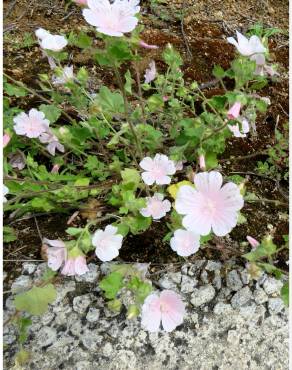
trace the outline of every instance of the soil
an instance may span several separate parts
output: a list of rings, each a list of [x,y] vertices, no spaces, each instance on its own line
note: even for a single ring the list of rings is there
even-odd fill
[[[280,130],[288,119],[288,1],[274,0],[250,0],[242,1],[228,0],[218,1],[208,0],[176,1],[172,0],[161,4],[158,13],[153,11],[150,1],[141,1],[142,9],[142,23],[146,26],[142,36],[146,42],[160,46],[158,50],[145,51],[142,66],[148,65],[150,59],[155,59],[159,70],[164,68],[160,51],[170,42],[179,50],[185,61],[183,70],[187,80],[202,83],[212,80],[212,70],[215,63],[227,68],[234,55],[234,48],[226,42],[226,37],[234,35],[236,30],[244,32],[253,24],[261,22],[267,27],[280,27],[284,32],[270,37],[271,59],[279,65],[280,76],[276,82],[270,82],[267,87],[260,91],[260,95],[270,97],[272,103],[266,114],[258,117],[257,126],[257,136],[243,139],[231,139],[222,158],[227,160],[222,162],[222,172],[226,175],[241,172],[246,181],[247,191],[253,191],[260,197],[286,202],[283,192],[288,192],[288,184],[283,180],[280,191],[275,180],[247,174],[256,172],[257,161],[264,161],[266,156],[257,156],[244,160],[232,160],[232,157],[243,156],[259,152],[274,144],[274,132],[276,124]],[[4,71],[16,79],[36,88],[38,74],[47,72],[48,64],[42,57],[39,46],[21,47],[24,32],[34,33],[36,28],[41,27],[53,32],[88,31],[89,29],[81,14],[80,8],[72,4],[67,6],[68,2],[57,0],[18,0],[16,1],[4,1]],[[17,274],[24,260],[41,260],[40,249],[41,245],[40,236],[37,230],[36,221],[41,235],[51,239],[66,238],[65,230],[67,221],[71,214],[65,215],[51,214],[16,222],[13,226],[18,230],[18,240],[5,246],[4,253],[4,270],[10,273],[6,281],[14,278],[11,274]],[[260,239],[265,235],[270,225],[272,225],[276,245],[283,245],[282,235],[288,234],[287,208],[270,203],[247,203],[242,211],[249,222],[238,226],[230,233],[230,240],[222,240],[223,244],[232,246],[235,255],[245,250],[239,243],[245,240],[247,234]],[[148,231],[141,235],[127,237],[120,254],[122,260],[159,263],[182,261],[162,240],[167,231],[164,223],[156,222]],[[110,71],[97,67],[87,56],[72,48],[70,56],[78,66],[86,65],[92,78],[92,88],[95,89],[102,84],[112,85],[113,77]],[[205,247],[194,258],[204,258],[224,259],[225,254]],[[37,98],[24,99],[14,99],[14,103],[23,108],[27,108],[39,103]],[[279,256],[278,265],[286,270],[287,251],[283,251]],[[221,93],[217,85],[204,91],[208,97]],[[184,8],[183,28],[181,20],[177,15],[182,13]],[[78,217],[75,222],[83,222]]]

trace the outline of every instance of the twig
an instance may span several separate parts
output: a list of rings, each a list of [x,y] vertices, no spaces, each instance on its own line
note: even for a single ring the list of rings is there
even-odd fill
[[[39,237],[41,241],[42,244],[43,239],[39,226],[37,220],[35,216],[34,215],[34,219],[38,233]]]
[[[261,198],[263,199],[246,200],[245,201],[245,202],[250,203],[254,203],[258,202],[259,203],[263,202],[264,203],[268,203],[275,204],[276,206],[280,205],[278,206],[284,206],[288,208],[290,204],[276,200]]]
[[[263,152],[258,152],[252,153],[248,155],[242,156],[238,156],[230,158],[223,159],[219,159],[218,161],[219,163],[222,162],[232,161],[243,160],[255,157],[257,156],[268,155],[268,152],[266,151],[261,151]]]
[[[189,44],[187,37],[185,33],[184,26],[185,6],[185,0],[182,3],[182,7],[181,24],[181,31],[183,38],[187,51],[188,54],[191,60],[193,57],[192,52],[191,52]]]

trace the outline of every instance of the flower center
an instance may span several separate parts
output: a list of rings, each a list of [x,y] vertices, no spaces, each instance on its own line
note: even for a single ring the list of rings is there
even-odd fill
[[[206,199],[206,209],[213,215],[216,209],[216,207],[214,201],[213,201],[210,199]]]

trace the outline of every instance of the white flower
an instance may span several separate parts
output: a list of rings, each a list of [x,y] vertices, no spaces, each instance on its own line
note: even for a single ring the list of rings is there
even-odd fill
[[[232,132],[235,137],[242,138],[248,136],[246,135],[250,130],[248,119],[244,118],[242,120],[241,118],[242,130],[240,131],[238,122],[236,125],[228,125],[229,130]]]
[[[3,203],[6,203],[7,201],[6,196],[9,192],[9,191],[8,187],[3,184]]]
[[[65,150],[64,146],[60,143],[58,139],[52,132],[48,130],[47,132],[43,133],[39,136],[39,139],[41,143],[48,143],[47,147],[46,148],[51,155],[55,157],[55,153],[56,149],[63,153]]]
[[[171,203],[167,200],[163,200],[164,198],[163,194],[159,193],[155,193],[153,197],[147,197],[147,203],[146,208],[141,208],[140,213],[145,217],[151,217],[154,219],[159,219],[165,216],[167,212],[169,212],[171,208]]]
[[[41,28],[40,28],[35,31],[35,33],[39,41],[40,46],[44,49],[45,49],[57,52],[61,51],[68,43],[68,42],[64,36],[57,35],[53,35],[47,31]]]
[[[266,48],[263,45],[261,41],[258,37],[254,35],[250,37],[250,39],[247,38],[243,35],[240,32],[236,31],[237,37],[237,42],[233,37],[229,37],[228,36],[227,41],[235,46],[240,54],[244,56],[251,56],[254,54],[262,54],[266,52]]]
[[[144,77],[145,77],[145,83],[149,83],[155,79],[156,77],[156,66],[154,61],[151,61],[148,69],[146,69]]]
[[[170,243],[171,248],[180,256],[182,256],[186,257],[197,252],[199,250],[200,244],[200,236],[191,231],[180,229],[179,229],[174,232],[174,236],[171,238]]]
[[[29,138],[35,138],[39,137],[42,133],[46,132],[49,126],[49,121],[45,117],[44,113],[37,110],[33,108],[27,114],[23,112],[18,115],[13,119],[15,132],[19,135],[23,135]]]
[[[104,231],[100,229],[95,232],[92,239],[92,243],[96,248],[95,252],[98,258],[103,262],[110,261],[119,255],[119,250],[122,245],[122,241],[123,237],[119,234],[117,234],[118,228],[111,225],[107,225]]]
[[[178,213],[184,215],[182,223],[185,228],[194,232],[200,235],[208,235],[213,230],[214,234],[218,236],[223,236],[227,234],[236,226],[238,217],[238,211],[243,207],[244,203],[239,187],[235,184],[230,182],[221,187],[223,182],[222,175],[216,171],[204,172],[194,175],[195,188],[187,185],[180,187],[176,199],[175,208]]]
[[[172,175],[176,172],[175,165],[174,161],[169,160],[167,156],[162,154],[156,154],[154,158],[146,157],[139,163],[140,167],[146,171],[141,174],[143,180],[147,185],[151,185],[155,183],[159,185],[169,184],[171,182],[171,178],[167,175]]]
[[[63,85],[68,82],[74,79],[73,64],[72,66],[68,66],[64,67],[62,71],[62,75],[60,76],[53,76],[53,84],[56,85]]]
[[[83,15],[85,19],[90,25],[95,26],[98,32],[111,36],[116,36],[118,37],[123,36],[124,33],[130,32],[136,27],[138,20],[135,16],[140,10],[139,4],[139,0],[116,0],[111,4],[109,0],[88,0],[87,4],[88,8],[83,10]]]
[[[40,28],[36,30],[35,33],[35,34],[39,40],[42,40],[47,37],[51,35],[49,32],[42,28]]]

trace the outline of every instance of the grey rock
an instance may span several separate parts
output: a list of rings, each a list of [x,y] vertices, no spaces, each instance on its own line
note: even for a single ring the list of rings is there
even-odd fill
[[[191,296],[191,302],[193,306],[198,307],[209,302],[214,298],[216,293],[214,288],[212,285],[208,284],[208,285],[203,286],[198,289],[195,289],[192,295]]]
[[[205,269],[209,271],[213,271],[220,270],[222,266],[221,262],[218,262],[209,260],[205,267]]]
[[[194,261],[191,265],[190,263],[190,266],[188,270],[188,275],[193,276],[198,273],[203,265],[204,265],[205,261],[203,260],[198,260]]]
[[[41,316],[41,321],[42,325],[47,325],[55,318],[55,314],[49,311],[46,312],[46,313]]]
[[[259,288],[255,290],[253,294],[255,302],[258,304],[262,304],[268,301],[268,296],[262,288]]]
[[[253,297],[252,298],[252,293],[249,287],[244,287],[235,293],[231,300],[231,304],[233,308],[238,308],[247,304]]]
[[[32,281],[30,277],[29,276],[21,275],[15,280],[16,281],[12,284],[11,289],[12,293],[16,294],[22,292],[26,290],[32,286]]]
[[[104,356],[109,357],[110,357],[113,351],[113,347],[112,347],[111,343],[107,342],[109,343],[106,343],[103,347],[103,348],[102,352]]]
[[[86,273],[82,275],[74,277],[77,282],[89,283],[93,283],[92,284],[96,283],[99,277],[100,273],[96,264],[90,263],[88,266],[89,271]]]
[[[90,307],[86,316],[87,321],[89,321],[91,323],[97,322],[99,319],[100,314],[100,310],[93,307]]]
[[[269,311],[271,314],[275,314],[279,313],[283,310],[285,306],[282,299],[280,298],[270,298],[268,301],[268,307]]]
[[[163,277],[159,279],[159,283],[164,289],[177,290],[177,285],[173,282],[168,275],[167,275],[163,276]]]
[[[10,345],[14,343],[15,341],[16,343],[16,335],[10,334],[7,334],[3,335],[3,344],[6,345]]]
[[[172,272],[168,273],[168,275],[172,281],[173,280],[176,284],[180,284],[182,279],[182,275],[181,272]]]
[[[234,291],[237,291],[241,289],[243,285],[239,275],[237,271],[235,270],[233,270],[228,273],[226,281],[227,287]]]
[[[264,282],[263,285],[263,287],[265,291],[268,295],[276,294],[280,294],[280,291],[283,285],[282,281],[276,279],[272,277],[267,277]]]
[[[220,270],[215,270],[215,275],[212,283],[218,291],[219,290],[222,288],[222,280]]]
[[[209,276],[206,270],[203,270],[201,273],[200,278],[204,284],[208,284],[209,282]]]
[[[182,276],[181,287],[181,292],[184,293],[189,293],[193,292],[195,286],[197,285],[198,281],[194,277],[190,277],[185,275]]]
[[[74,368],[74,370],[92,370],[94,369],[93,364],[89,361],[81,361],[77,362]]]
[[[39,346],[42,347],[46,347],[54,343],[57,337],[57,334],[56,329],[46,326],[42,328],[41,329],[37,335],[37,341]]]
[[[250,276],[247,270],[244,270],[240,272],[241,279],[243,284],[246,285],[248,285],[250,281]]]
[[[24,262],[22,267],[22,271],[24,274],[28,274],[30,275],[34,273],[37,267],[35,263],[28,262]]]
[[[84,346],[86,348],[90,351],[95,352],[99,349],[100,345],[104,340],[104,338],[96,333],[91,331],[86,331],[82,336],[82,338],[81,339]]]
[[[238,345],[240,340],[240,333],[236,330],[229,330],[227,336],[227,341],[228,343],[232,343],[234,345]]]
[[[75,297],[73,300],[73,310],[81,315],[83,315],[86,311],[91,302],[92,299],[90,294],[86,294],[84,295]]]
[[[233,310],[231,305],[230,304],[222,303],[224,302],[220,302],[216,304],[214,308],[214,312],[216,315],[225,314],[232,311]]]

